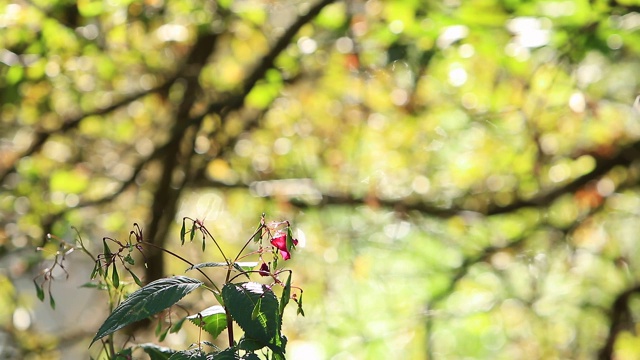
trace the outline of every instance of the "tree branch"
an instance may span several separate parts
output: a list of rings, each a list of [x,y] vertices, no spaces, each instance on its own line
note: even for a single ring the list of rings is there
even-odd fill
[[[629,306],[629,301],[633,294],[640,293],[640,285],[635,285],[618,295],[613,302],[609,316],[610,322],[609,333],[605,343],[598,354],[598,359],[603,360],[613,359],[614,346],[617,336],[620,332],[629,326],[629,322],[632,321],[631,316],[631,312]]]
[[[246,78],[240,88],[239,93],[235,94],[228,94],[220,100],[209,105],[204,112],[190,120],[191,123],[200,123],[208,114],[221,112],[223,108],[228,112],[242,107],[244,100],[259,80],[263,78],[268,70],[274,67],[274,63],[277,57],[284,51],[301,28],[312,20],[320,13],[322,9],[337,0],[322,0],[308,10],[306,14],[299,17],[294,22],[275,43],[268,53],[264,55],[252,72]]]
[[[64,121],[58,129],[50,131],[39,131],[34,134],[34,139],[29,147],[14,159],[10,165],[0,175],[0,183],[3,183],[7,176],[16,170],[16,164],[19,159],[30,156],[41,150],[45,142],[54,134],[61,134],[78,127],[85,118],[93,116],[101,116],[106,115],[145,96],[153,93],[166,91],[175,81],[176,77],[171,77],[164,83],[148,90],[132,94],[107,107],[90,111]]]

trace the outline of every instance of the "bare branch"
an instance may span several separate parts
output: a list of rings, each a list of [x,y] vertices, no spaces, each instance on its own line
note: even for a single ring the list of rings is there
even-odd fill
[[[635,285],[617,296],[612,305],[609,315],[610,323],[608,336],[603,346],[598,353],[598,359],[603,360],[613,359],[614,345],[618,334],[624,329],[629,327],[632,320],[631,315],[631,311],[629,307],[629,301],[633,295],[640,292],[640,285]]]

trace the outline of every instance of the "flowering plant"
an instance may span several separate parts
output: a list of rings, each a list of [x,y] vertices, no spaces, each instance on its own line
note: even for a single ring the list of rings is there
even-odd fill
[[[279,267],[279,260],[288,260],[299,241],[293,238],[291,227],[288,221],[267,223],[263,214],[258,226],[233,259],[227,256],[213,236],[200,220],[183,217],[180,239],[183,246],[187,239],[192,243],[198,231],[202,236],[202,246],[203,252],[209,239],[213,242],[223,259],[219,262],[193,263],[179,255],[145,240],[141,226],[135,224],[126,242],[107,237],[103,238],[103,252],[95,256],[86,248],[79,233],[76,243],[72,244],[54,236],[47,236],[50,240],[59,242],[59,249],[55,256],[54,263],[33,280],[39,300],[45,299],[44,287],[48,288],[51,307],[55,307],[55,302],[51,296],[51,284],[54,269],[58,267],[64,270],[64,257],[77,249],[92,257],[95,263],[88,286],[108,291],[110,296],[111,312],[93,338],[90,346],[97,342],[102,343],[102,353],[109,359],[131,359],[133,352],[140,349],[150,355],[153,360],[205,359],[210,360],[244,359],[249,360],[259,359],[257,353],[261,352],[267,359],[284,360],[287,338],[281,332],[284,310],[292,299],[297,305],[297,313],[304,316],[302,305],[302,289],[292,285],[292,271]],[[187,320],[199,328],[199,339],[191,348],[184,350],[169,349],[152,343],[124,345],[121,349],[114,349],[114,333],[133,323],[151,317],[159,319],[156,334],[161,342],[170,333],[178,332]],[[185,271],[198,271],[202,279],[183,276],[176,276],[155,280],[145,285],[131,268],[135,263],[132,253],[136,251],[141,253],[146,265],[145,248],[157,249],[177,258],[190,266]],[[169,310],[188,294],[199,288],[212,294],[217,304],[174,321]],[[222,350],[210,342],[201,340],[202,332],[210,334],[215,340],[225,329],[228,335],[228,347]],[[217,268],[226,271],[225,281],[219,286],[204,272],[208,268]],[[252,273],[271,278],[266,282],[250,281]],[[238,342],[234,335],[234,322],[244,331]],[[139,288],[125,297],[125,289],[134,282]],[[120,280],[123,270],[132,277],[130,282]],[[254,262],[240,261],[256,254],[259,260]],[[257,250],[244,254],[250,244],[256,245]],[[279,296],[273,291],[276,287],[281,288]],[[245,278],[249,281],[238,281]]]

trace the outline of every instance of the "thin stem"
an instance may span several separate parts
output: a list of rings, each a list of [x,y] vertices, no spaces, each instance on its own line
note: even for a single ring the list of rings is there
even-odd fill
[[[225,261],[229,262],[229,260],[226,256],[224,252],[221,248],[218,243],[210,232],[204,226],[203,228],[202,226],[201,231],[204,231],[207,236],[209,236],[216,246],[220,252]]]
[[[256,231],[252,234],[248,240],[241,249],[238,253],[236,257],[233,262],[234,264],[239,259],[241,255],[248,245],[254,238],[265,226],[265,225],[261,223],[261,224]]]
[[[228,334],[229,347],[233,347],[234,345],[233,320],[226,305],[224,306],[226,317],[227,324]]]
[[[179,255],[175,253],[160,246],[156,245],[152,243],[142,241],[138,244],[142,244],[147,245],[167,253],[175,257],[192,266],[192,267],[196,265]],[[200,269],[196,268],[194,269],[196,270],[202,274],[210,283],[213,287],[218,293],[221,293],[221,291],[209,276]]]
[[[74,226],[70,227],[75,231],[78,237],[79,242],[80,246],[80,249],[95,261],[97,259],[96,258],[85,246],[81,237],[79,230]]]

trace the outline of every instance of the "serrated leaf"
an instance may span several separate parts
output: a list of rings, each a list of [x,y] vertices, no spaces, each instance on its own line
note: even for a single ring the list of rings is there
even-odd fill
[[[224,262],[207,262],[205,263],[201,263],[193,265],[186,269],[185,272],[188,271],[202,268],[213,267],[228,267],[230,263]],[[235,269],[241,272],[251,270],[257,266],[258,262],[236,262],[233,266]]]
[[[119,287],[119,277],[115,263],[112,270],[112,282],[114,287],[117,288]]]
[[[225,284],[222,290],[222,295],[228,310],[230,314],[233,318],[244,331],[246,337],[257,341],[266,346],[271,343],[274,338],[279,337],[278,306],[278,302],[274,293],[267,286],[253,282],[233,284]],[[253,312],[248,309],[254,310],[259,301],[261,302],[257,316],[253,317]]]
[[[287,280],[284,287],[280,301],[280,305],[279,310],[280,316],[282,319],[283,313],[285,308],[289,302],[291,293],[291,281],[292,273],[290,272]]]
[[[138,347],[143,349],[144,352],[148,354],[151,360],[168,360],[176,351],[170,348],[162,347],[152,343],[139,344]]]
[[[208,308],[202,311],[197,314],[191,315],[187,317],[193,324],[200,327],[208,333],[212,335],[214,339],[227,327],[227,320],[225,310],[222,306],[216,305]],[[203,324],[201,324],[201,315]]]
[[[207,357],[205,353],[200,350],[196,349],[191,349],[193,350],[187,350],[176,352],[167,360],[207,360]]]
[[[265,346],[264,344],[253,339],[242,337],[238,343],[238,348],[242,350],[253,352],[261,349]]]
[[[45,294],[43,288],[39,285],[35,279],[34,278],[33,282],[36,288],[37,296],[40,301],[43,301],[45,296]]]
[[[188,271],[202,268],[213,267],[227,267],[229,263],[223,262],[207,262],[205,263],[201,263],[193,265],[186,269],[185,272]]]
[[[118,330],[132,323],[143,319],[153,315],[175,304],[186,295],[202,285],[201,281],[187,277],[181,276],[159,279],[134,292],[113,311],[101,326],[91,343],[92,344],[97,340]]]
[[[236,353],[236,350],[233,348],[228,348],[218,353],[213,357],[213,360],[240,360],[240,359]]]

